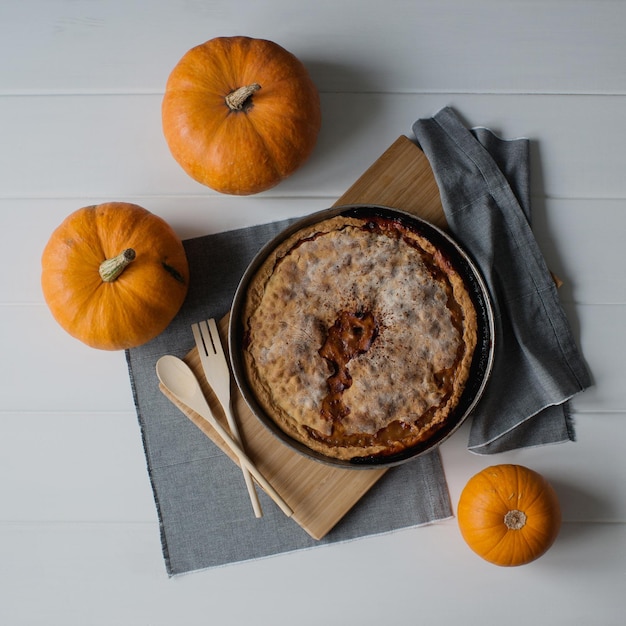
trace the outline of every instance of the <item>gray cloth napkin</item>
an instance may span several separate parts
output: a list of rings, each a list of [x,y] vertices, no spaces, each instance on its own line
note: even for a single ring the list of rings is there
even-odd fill
[[[147,464],[160,524],[162,547],[167,571],[170,576],[233,563],[425,524],[452,516],[447,487],[439,453],[434,452],[389,470],[324,539],[315,541],[292,520],[287,518],[265,494],[260,495],[264,517],[255,519],[240,470],[226,455],[161,394],[155,372],[156,361],[164,354],[186,355],[194,346],[190,327],[192,323],[211,317],[219,319],[228,312],[237,284],[249,262],[262,245],[286,227],[290,220],[188,240],[184,243],[190,266],[190,290],[182,309],[166,331],[149,343],[126,352],[131,383],[143,440]]]
[[[315,541],[262,494],[263,519],[254,518],[240,470],[159,392],[154,364],[163,353],[183,356],[194,346],[189,325],[205,318],[226,315],[239,279],[256,251],[291,222],[284,221],[185,241],[191,272],[190,292],[179,314],[164,333],[144,346],[127,351],[127,362],[157,511],[167,572],[174,575],[443,520],[452,514],[446,482],[438,451],[391,469],[323,540]],[[495,307],[497,336],[494,369],[491,381],[473,417],[469,445],[472,450],[485,453],[572,439],[573,435],[565,401],[589,384],[589,376],[572,338],[553,283],[531,231],[528,177],[529,148],[526,141],[503,142],[486,130],[468,131],[449,108],[430,119],[416,121],[414,131],[435,172],[451,231],[474,258],[486,279]]]
[[[504,141],[485,128],[468,130],[451,108],[445,107],[432,118],[415,121],[413,128],[417,141],[428,158],[437,181],[450,231],[472,256],[485,278],[494,308],[496,329],[494,368],[484,396],[473,413],[468,448],[477,453],[489,454],[519,448],[574,440],[574,430],[569,414],[568,399],[591,385],[589,372],[575,342],[558,296],[557,289],[531,230],[529,170],[529,141],[525,139]]]

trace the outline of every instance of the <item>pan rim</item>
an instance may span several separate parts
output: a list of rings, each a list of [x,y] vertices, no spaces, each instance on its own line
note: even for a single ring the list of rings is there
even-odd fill
[[[403,210],[380,204],[360,203],[356,204],[344,204],[321,210],[299,218],[261,247],[248,265],[237,286],[233,300],[228,328],[229,357],[234,378],[240,392],[251,413],[276,437],[291,449],[310,458],[332,466],[354,469],[377,469],[399,465],[432,451],[454,434],[470,415],[482,396],[490,376],[493,365],[495,340],[495,326],[493,309],[488,289],[480,271],[468,252],[447,232],[423,218]],[[435,244],[454,257],[455,269],[461,273],[472,297],[479,319],[479,341],[473,357],[470,381],[453,413],[453,417],[426,442],[410,447],[395,455],[357,458],[345,460],[327,456],[310,448],[286,434],[261,408],[247,382],[242,360],[243,334],[241,315],[249,284],[263,262],[274,249],[293,234],[304,228],[337,216],[353,216],[358,217],[379,216],[398,220],[436,240]]]

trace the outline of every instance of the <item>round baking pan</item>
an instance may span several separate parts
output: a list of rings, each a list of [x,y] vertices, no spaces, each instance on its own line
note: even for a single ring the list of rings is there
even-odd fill
[[[228,334],[230,358],[234,376],[239,389],[250,410],[272,433],[292,449],[316,460],[336,466],[358,469],[389,467],[402,463],[434,449],[455,432],[475,407],[483,392],[492,369],[494,346],[494,326],[493,313],[487,289],[480,273],[468,254],[446,233],[428,222],[406,212],[379,205],[344,205],[314,213],[295,222],[266,244],[255,256],[247,268],[236,290],[231,310]],[[396,220],[427,238],[446,255],[463,279],[475,306],[478,324],[478,341],[472,362],[469,378],[459,403],[441,428],[429,439],[394,455],[357,457],[351,460],[342,460],[327,456],[311,449],[286,434],[262,409],[248,383],[243,362],[244,334],[242,315],[249,283],[269,254],[286,239],[301,229],[335,216],[345,216],[365,219],[376,217]]]

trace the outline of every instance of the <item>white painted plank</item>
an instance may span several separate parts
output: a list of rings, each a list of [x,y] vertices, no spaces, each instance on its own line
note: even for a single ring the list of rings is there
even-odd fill
[[[157,525],[73,524],[0,524],[0,584],[3,590],[0,622],[14,626],[84,626],[149,624],[155,626],[220,624],[225,625],[258,624],[315,626],[333,622],[328,613],[335,613],[340,623],[371,624],[388,622],[390,612],[434,624],[462,623],[471,626],[500,623],[505,615],[507,625],[544,624],[558,626],[597,624],[619,626],[624,622],[623,565],[626,558],[626,526],[622,524],[565,524],[551,550],[538,560],[521,568],[503,569],[484,562],[466,547],[453,520],[445,523],[249,563],[235,565],[168,580],[161,565]]]
[[[92,349],[71,337],[54,321],[47,308],[43,305],[0,306],[0,339],[6,353],[14,355],[12,361],[4,360],[0,368],[2,382],[0,402],[3,410],[16,411],[21,410],[84,411],[92,408],[105,411],[127,411],[132,408],[132,396],[123,352],[111,352]],[[626,411],[626,389],[623,384],[623,356],[626,351],[626,336],[621,331],[626,325],[626,307],[619,305],[583,305],[574,307],[566,303],[565,310],[593,376],[594,386],[576,398],[576,409],[582,411]],[[37,394],[32,393],[32,381],[37,381]]]
[[[578,411],[626,411],[626,393],[624,389],[624,381],[623,356],[626,352],[626,308],[618,305],[586,305],[577,307],[575,314],[571,307],[565,307],[574,330],[580,329],[580,346],[590,368],[594,385],[575,399],[575,406]]]
[[[104,198],[46,198],[0,199],[0,245],[6,258],[12,262],[0,264],[0,304],[43,303],[43,297],[40,284],[42,252],[52,233],[68,215],[82,207],[101,202]],[[162,197],[118,197],[114,199],[139,204],[167,221],[182,239],[186,239],[304,215],[327,208],[335,202],[337,198],[280,198],[264,197],[244,198],[233,196],[207,196]]]
[[[22,411],[133,411],[134,407],[124,351],[105,351],[93,349],[70,336],[58,325],[44,305],[26,306],[0,306],[0,342],[4,355],[12,355],[0,361],[0,410],[13,412]]]
[[[472,476],[486,467],[502,463],[512,463],[526,466],[539,472],[553,485],[558,495],[564,520],[568,522],[626,522],[626,484],[623,478],[626,474],[626,460],[623,453],[623,438],[626,434],[626,414],[575,413],[573,417],[577,440],[573,442],[520,450],[494,455],[477,455],[466,450],[470,423],[464,424],[458,432],[441,446],[441,450],[453,508],[455,512],[462,489]]]
[[[626,97],[527,96],[342,94],[323,95],[323,125],[313,156],[293,175],[263,196],[339,196],[401,134],[412,136],[412,125],[417,118],[429,117],[442,107],[451,104],[470,126],[488,126],[506,138],[528,136],[533,142],[533,192],[537,195],[583,198],[626,198],[625,163],[626,125],[621,124]],[[216,195],[212,191],[189,178],[171,157],[161,131],[160,95],[68,96],[0,97],[0,130],[4,144],[14,148],[0,152],[0,198],[63,197],[117,199],[129,196],[178,195]]]
[[[157,515],[147,471],[140,430],[135,412],[33,413],[16,411],[0,413],[0,522],[121,522],[155,522]]]
[[[626,264],[626,248],[623,243],[626,230],[626,204],[623,199],[609,200],[583,199],[554,199],[535,196],[533,200],[533,229],[548,265],[564,281],[559,293],[563,301],[581,304],[626,304],[626,276],[623,269]]]
[[[0,38],[6,51],[20,51],[7,63],[0,64],[0,85],[3,93],[116,92],[162,92],[170,70],[186,50],[212,37],[238,34],[273,39],[304,60],[321,91],[421,92],[626,93],[626,77],[623,71],[623,32],[626,25],[626,6],[612,0],[521,2],[446,0],[391,0],[384,4],[351,0],[342,1],[341,11],[333,0],[294,4],[291,0],[273,0],[272,5],[244,0],[215,0],[208,2],[181,0],[78,2],[71,0],[7,0],[0,5]]]
[[[148,478],[139,428],[134,413],[84,413],[16,412],[0,413],[0,523],[13,522],[122,522],[135,523],[156,521],[156,511]],[[489,456],[477,456],[467,451],[468,426],[464,427],[443,445],[442,452],[454,511],[462,488],[471,476],[485,467],[499,463],[518,463],[539,471],[553,484],[559,496],[565,522],[626,523],[626,464],[622,443],[626,437],[626,418],[624,414],[575,414],[578,439],[576,443],[559,445]]]
[[[124,353],[94,350],[68,335],[53,319],[45,304],[10,304],[0,305],[0,339],[6,353],[14,355],[12,360],[3,360],[0,370],[1,379],[0,396],[2,409],[11,411],[54,410],[86,411],[91,407],[105,411],[126,411],[133,406]],[[626,305],[585,304],[577,305],[566,302],[564,306],[574,333],[592,372],[594,386],[575,399],[577,409],[587,411],[626,411],[626,389],[622,383],[623,355],[626,351],[626,335],[621,331],[626,325]],[[36,381],[38,394],[32,393],[32,381]]]
[[[599,199],[558,199],[535,196],[533,228],[549,266],[564,282],[559,294],[564,302],[582,304],[626,304],[626,277],[623,271],[626,255],[622,240],[626,229],[626,199],[607,200]],[[43,303],[43,298],[39,282],[41,253],[52,232],[65,217],[82,206],[101,201],[97,198],[40,198],[0,199],[0,242],[4,256],[12,262],[0,264],[0,304]],[[138,203],[165,219],[183,239],[309,214],[330,207],[338,197],[274,197],[261,195],[256,197],[214,196],[124,197],[120,199]]]

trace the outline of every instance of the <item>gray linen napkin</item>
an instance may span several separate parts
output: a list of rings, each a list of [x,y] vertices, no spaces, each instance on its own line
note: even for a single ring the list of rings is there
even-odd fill
[[[131,383],[143,440],[147,464],[160,524],[162,546],[167,572],[171,576],[193,571],[356,538],[434,522],[452,516],[447,487],[439,453],[434,452],[389,470],[325,538],[316,542],[292,520],[287,518],[265,494],[260,495],[264,514],[260,520],[254,517],[240,469],[160,393],[155,372],[156,361],[164,354],[185,355],[194,346],[190,324],[209,317],[220,318],[228,312],[238,282],[250,260],[263,244],[286,227],[290,221],[273,223],[184,241],[190,267],[190,290],[182,309],[166,331],[149,343],[126,352]]]
[[[574,430],[569,416],[568,399],[591,385],[589,372],[575,342],[558,296],[557,289],[531,230],[529,171],[529,141],[525,139],[504,141],[485,128],[468,130],[451,108],[445,107],[432,118],[415,121],[413,129],[418,143],[428,158],[436,177],[449,227],[454,236],[471,254],[487,282],[495,312],[496,332],[494,369],[485,394],[473,413],[468,448],[477,453],[489,454],[511,449],[574,440]]]

